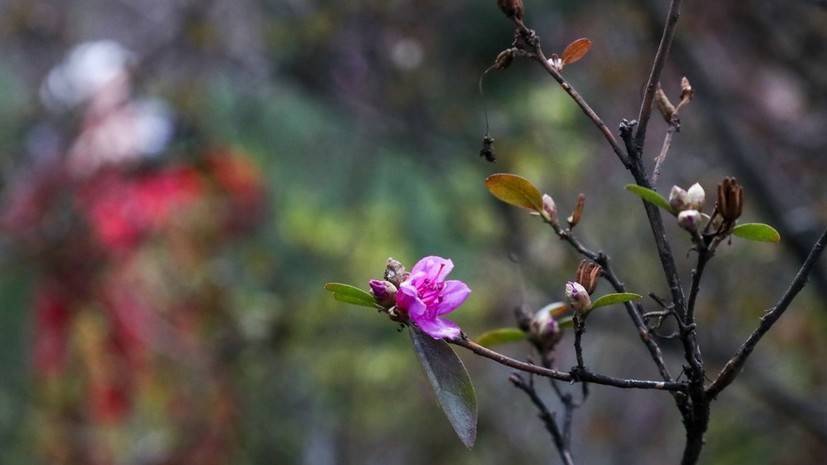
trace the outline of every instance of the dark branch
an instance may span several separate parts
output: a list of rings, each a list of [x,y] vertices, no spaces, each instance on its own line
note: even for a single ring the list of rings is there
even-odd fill
[[[467,339],[445,340],[452,344],[468,349],[476,354],[501,364],[524,372],[568,382],[588,382],[608,386],[630,389],[649,389],[669,391],[684,391],[687,387],[684,383],[661,381],[629,379],[619,378],[593,373],[587,370],[574,370],[570,372],[565,372],[520,361],[494,351]]]
[[[532,382],[526,382],[519,374],[515,373],[509,379],[515,387],[521,390],[528,396],[539,412],[539,417],[550,434],[561,459],[565,465],[573,465],[573,461],[565,435],[560,430],[555,420],[554,416],[549,410],[537,393]]]
[[[772,327],[783,314],[805,285],[810,274],[821,255],[827,242],[827,230],[825,230],[812,248],[807,258],[802,265],[788,288],[777,303],[768,312],[764,314],[759,325],[741,346],[736,353],[726,364],[714,381],[706,390],[708,398],[713,399],[730,384],[734,381],[760,340]]]
[[[662,35],[647,82],[644,95],[639,113],[637,130],[635,136],[634,144],[637,154],[642,153],[643,147],[645,140],[647,126],[651,115],[653,100],[662,71],[667,57],[669,53],[676,30],[676,26],[680,13],[680,8],[681,0],[672,0],[670,6],[665,26]]]

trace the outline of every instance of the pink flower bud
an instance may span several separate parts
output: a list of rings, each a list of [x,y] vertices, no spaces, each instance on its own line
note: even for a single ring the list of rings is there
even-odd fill
[[[385,306],[392,305],[395,301],[397,290],[396,286],[388,281],[372,279],[369,283],[372,292],[377,302]]]
[[[580,312],[585,311],[590,309],[592,304],[587,290],[580,284],[576,282],[570,281],[566,283],[565,288],[566,296],[570,303],[570,304],[575,311]]]
[[[687,209],[696,210],[702,210],[703,205],[705,201],[705,191],[699,183],[694,183],[687,191]]]
[[[542,198],[543,214],[544,218],[551,224],[557,224],[558,220],[556,204],[551,196],[547,194],[543,194]]]
[[[669,204],[676,212],[680,212],[686,209],[688,201],[688,192],[676,185],[674,185],[671,190],[669,197]]]
[[[702,217],[699,211],[695,210],[685,210],[680,212],[678,216],[678,224],[684,229],[691,232],[696,232],[702,220]]]
[[[553,316],[550,308],[546,307],[538,311],[533,317],[530,322],[529,329],[529,336],[532,341],[546,353],[550,353],[558,343],[562,337],[562,330]]]

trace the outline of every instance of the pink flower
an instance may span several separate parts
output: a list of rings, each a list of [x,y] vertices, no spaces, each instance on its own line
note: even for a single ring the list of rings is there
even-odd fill
[[[452,260],[430,255],[421,259],[412,269],[409,277],[400,284],[399,290],[396,295],[396,304],[397,308],[406,312],[410,320],[420,329],[435,339],[454,338],[458,337],[461,332],[459,327],[454,322],[439,317],[452,311],[461,305],[469,295],[471,290],[464,282],[457,280],[444,280],[453,268]]]

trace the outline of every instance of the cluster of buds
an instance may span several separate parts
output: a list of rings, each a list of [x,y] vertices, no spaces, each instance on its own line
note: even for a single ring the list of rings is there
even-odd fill
[[[544,218],[546,222],[554,226],[557,231],[560,225],[557,206],[553,198],[548,194],[542,194],[542,211],[538,213]],[[566,218],[569,229],[573,229],[580,221],[582,217],[585,204],[585,195],[581,193],[578,196],[575,207],[570,216]],[[531,214],[539,214],[534,212]]]
[[[743,189],[734,177],[726,177],[718,187],[718,193],[716,207],[716,211],[722,218],[725,224],[728,225],[727,229],[733,225],[736,220],[740,217],[743,209]]]
[[[681,78],[681,87],[680,100],[677,106],[673,105],[659,84],[655,94],[654,99],[656,107],[667,123],[674,125],[678,125],[678,114],[682,107],[688,104],[694,96],[694,90],[686,77]]]
[[[673,186],[669,198],[669,204],[677,215],[678,219],[678,224],[683,228],[692,233],[696,232],[702,220],[702,216],[701,212],[705,201],[705,191],[697,182],[687,190],[685,190],[678,186]]]
[[[587,260],[583,260],[578,267],[575,277],[575,281],[570,281],[566,283],[565,290],[566,296],[573,310],[577,312],[585,312],[591,309],[592,302],[590,296],[595,290],[602,272],[602,268],[594,262]]]
[[[398,321],[404,320],[404,315],[396,310],[395,306],[396,302],[396,296],[400,285],[409,277],[410,273],[406,271],[404,265],[400,262],[392,258],[388,258],[383,280],[373,279],[369,281],[369,286],[373,295],[378,303],[387,310],[393,320]]]

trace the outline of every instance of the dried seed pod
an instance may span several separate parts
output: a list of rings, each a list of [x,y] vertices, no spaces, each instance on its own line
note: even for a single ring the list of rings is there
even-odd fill
[[[599,278],[602,272],[602,268],[595,262],[588,260],[583,260],[578,267],[575,280],[585,288],[589,295],[592,295],[598,283]]]
[[[578,196],[575,208],[572,213],[567,219],[570,228],[574,228],[578,224],[581,219],[585,203],[585,196],[582,192]]]
[[[663,90],[659,85],[655,93],[654,97],[657,108],[659,112],[667,123],[672,123],[672,119],[676,111],[675,107],[670,101]]]
[[[726,223],[733,223],[741,216],[743,208],[743,189],[734,177],[727,177],[718,185],[718,193],[716,209]]]
[[[497,2],[499,7],[504,14],[510,19],[514,19],[522,22],[524,15],[524,6],[522,0],[498,0]]]

